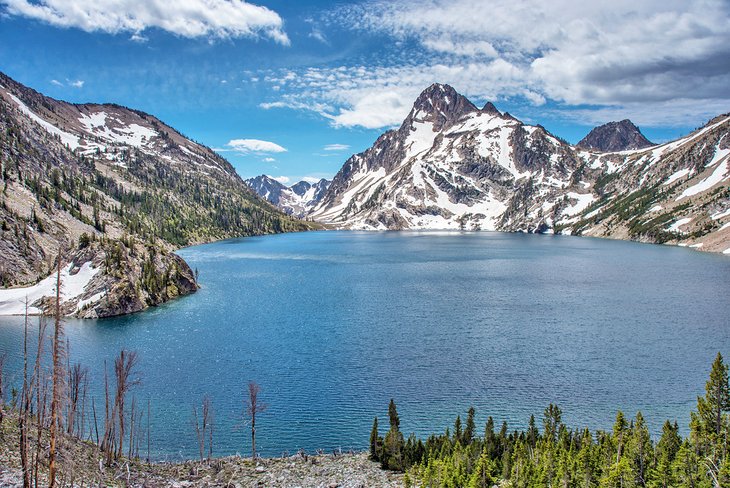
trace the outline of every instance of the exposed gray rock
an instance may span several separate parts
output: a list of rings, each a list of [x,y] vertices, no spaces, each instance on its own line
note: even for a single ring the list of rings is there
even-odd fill
[[[611,122],[592,129],[589,134],[578,143],[576,147],[605,152],[615,152],[629,150],[643,149],[655,145],[651,142],[641,133],[640,129],[629,120],[626,119],[618,122]]]

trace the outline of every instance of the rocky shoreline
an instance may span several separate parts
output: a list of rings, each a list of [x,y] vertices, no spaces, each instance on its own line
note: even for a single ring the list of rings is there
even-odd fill
[[[235,456],[216,458],[203,461],[165,462],[145,462],[141,460],[122,459],[108,467],[103,463],[104,455],[95,444],[64,435],[59,452],[60,486],[69,487],[101,486],[110,487],[169,487],[186,488],[207,487],[246,488],[250,487],[295,488],[394,488],[404,486],[404,474],[381,469],[380,464],[369,460],[367,453],[341,453],[311,455],[301,452],[293,456],[277,458],[260,458],[256,460]],[[6,411],[6,415],[0,426],[0,487],[23,487],[19,447],[19,431],[16,414]],[[45,483],[48,467],[43,463],[40,468],[40,480]],[[47,437],[44,432],[43,451],[48,450]]]

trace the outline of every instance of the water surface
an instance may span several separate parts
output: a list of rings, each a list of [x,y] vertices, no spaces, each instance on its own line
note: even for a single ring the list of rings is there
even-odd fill
[[[456,415],[475,405],[480,426],[489,415],[513,428],[525,428],[531,413],[539,420],[550,402],[560,404],[566,422],[575,427],[610,428],[618,408],[630,415],[641,409],[655,435],[665,419],[678,420],[684,431],[717,351],[730,356],[730,260],[727,256],[699,253],[687,249],[587,238],[490,233],[386,232],[322,232],[230,240],[181,250],[179,254],[200,271],[201,291],[143,314],[99,321],[66,321],[73,359],[92,369],[97,405],[101,400],[104,360],[110,363],[122,347],[139,351],[142,382],[133,392],[140,403],[152,402],[152,450],[158,460],[196,456],[195,434],[190,422],[192,405],[209,394],[216,416],[214,451],[219,455],[250,452],[249,434],[242,417],[245,386],[250,379],[260,383],[268,411],[257,420],[257,445],[262,454],[274,456],[300,449],[366,448],[373,416],[387,424],[387,403],[392,396],[398,404],[402,430],[423,435],[450,427]],[[18,384],[23,319],[0,317],[0,352],[8,352],[10,380]]]

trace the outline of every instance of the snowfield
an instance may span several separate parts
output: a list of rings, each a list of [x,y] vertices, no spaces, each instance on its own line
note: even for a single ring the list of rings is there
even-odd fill
[[[40,314],[41,310],[29,305],[43,297],[54,297],[56,293],[56,274],[54,273],[33,286],[21,288],[0,289],[0,315],[25,315],[26,297],[29,304],[28,314]],[[61,301],[64,302],[75,299],[83,295],[87,286],[92,279],[101,269],[93,267],[92,262],[86,262],[73,274],[73,262],[61,270]],[[94,302],[103,297],[101,293],[79,303],[78,310],[85,304]]]

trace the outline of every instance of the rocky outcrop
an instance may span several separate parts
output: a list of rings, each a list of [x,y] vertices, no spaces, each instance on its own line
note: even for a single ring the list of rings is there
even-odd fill
[[[616,152],[628,150],[634,150],[647,148],[656,145],[651,142],[641,133],[640,129],[629,120],[626,119],[618,122],[611,122],[592,129],[589,134],[578,143],[577,147],[590,150],[605,152]]]

